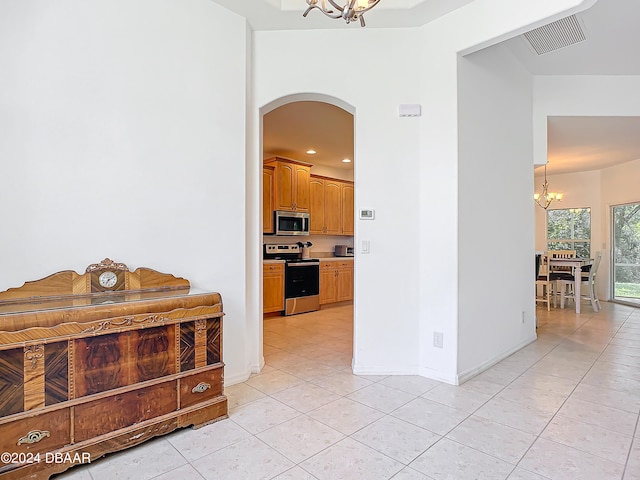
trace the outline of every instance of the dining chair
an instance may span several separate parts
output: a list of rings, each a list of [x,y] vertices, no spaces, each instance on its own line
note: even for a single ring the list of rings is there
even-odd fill
[[[555,281],[553,294],[554,298],[554,306],[556,306],[558,298],[560,299],[561,309],[563,304],[563,295],[568,295],[571,293],[567,289],[571,288],[567,282],[571,282],[571,286],[574,279],[573,270],[572,266],[555,266],[551,265],[551,279]],[[557,259],[576,258],[576,250],[550,250],[547,252],[551,260],[552,259]]]
[[[575,299],[574,286],[574,279],[566,280],[562,279],[557,281],[559,290],[561,297],[560,307],[564,309],[564,304],[566,299],[577,301],[584,299],[589,300],[594,312],[598,312],[601,308],[600,302],[598,298],[595,283],[596,277],[602,257],[602,251],[597,251],[593,264],[585,266],[581,274],[581,290],[584,294],[581,293],[581,299]]]
[[[550,310],[551,300],[551,296],[554,290],[553,285],[555,281],[550,278],[551,274],[548,261],[549,257],[547,254],[536,254],[536,272],[535,295],[535,299],[536,303],[546,303],[548,312]]]
[[[551,250],[547,252],[552,259],[576,258],[576,250]],[[566,266],[552,266],[552,272],[563,273],[567,273],[572,274],[572,267]]]

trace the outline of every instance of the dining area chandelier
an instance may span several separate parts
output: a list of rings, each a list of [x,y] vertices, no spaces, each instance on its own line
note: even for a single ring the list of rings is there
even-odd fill
[[[554,200],[560,202],[563,197],[562,193],[548,192],[547,169],[547,163],[544,166],[544,181],[541,193],[535,193],[534,198],[535,202],[541,207],[546,210],[551,204]]]
[[[359,20],[362,27],[365,26],[364,14],[376,6],[381,0],[306,0],[308,7],[302,17],[306,17],[310,11],[317,9],[327,16],[333,19],[343,18],[348,24],[354,21]]]

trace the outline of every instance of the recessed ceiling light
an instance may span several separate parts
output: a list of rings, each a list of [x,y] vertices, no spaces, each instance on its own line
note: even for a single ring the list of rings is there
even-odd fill
[[[311,149],[310,149],[305,152],[309,155],[313,155],[317,153],[315,150]]]
[[[341,161],[344,163],[350,163],[351,161],[350,159],[346,158]]]

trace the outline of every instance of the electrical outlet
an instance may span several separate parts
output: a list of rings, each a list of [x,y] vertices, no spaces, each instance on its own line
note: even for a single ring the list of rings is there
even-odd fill
[[[521,313],[522,321],[523,325],[525,322],[525,311],[523,311]]]
[[[443,333],[441,332],[434,332],[433,337],[433,346],[439,348],[443,348]]]

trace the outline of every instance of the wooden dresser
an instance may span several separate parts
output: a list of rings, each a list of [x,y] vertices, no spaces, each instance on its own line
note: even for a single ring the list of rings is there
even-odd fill
[[[130,272],[126,265],[106,259],[88,267],[84,274],[66,271],[0,293],[0,462],[0,479],[46,478],[77,464],[95,460],[107,453],[133,446],[181,427],[200,426],[227,417],[227,401],[223,393],[222,334],[222,302],[220,294],[194,291],[187,280],[145,268]]]

